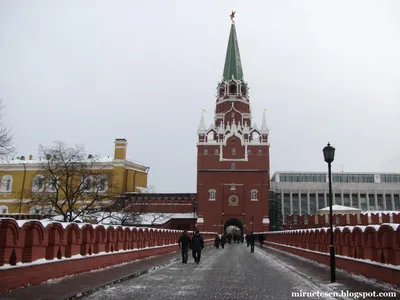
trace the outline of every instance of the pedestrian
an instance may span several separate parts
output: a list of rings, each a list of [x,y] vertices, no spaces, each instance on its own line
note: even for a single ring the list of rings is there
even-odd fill
[[[248,232],[246,235],[246,239],[245,237],[247,246],[248,248],[250,244],[250,239],[249,241],[250,237],[250,235]]]
[[[253,231],[251,231],[251,233],[249,237],[249,242],[251,249],[251,253],[254,253],[254,249],[255,239]]]
[[[188,253],[189,247],[191,240],[189,236],[187,234],[187,230],[184,230],[183,234],[180,237],[178,241],[179,248],[181,249],[182,257],[182,263],[187,263],[188,257]]]
[[[263,247],[263,243],[265,239],[263,234],[260,234],[259,237],[260,247],[262,248]]]
[[[193,256],[197,265],[200,261],[201,257],[201,251],[204,247],[204,241],[202,236],[200,235],[199,230],[196,230],[194,235],[192,238],[192,246]]]
[[[226,237],[224,233],[221,238],[221,246],[223,250],[226,243]]]
[[[219,249],[220,239],[219,235],[217,233],[216,235],[214,243],[214,246],[218,249]]]

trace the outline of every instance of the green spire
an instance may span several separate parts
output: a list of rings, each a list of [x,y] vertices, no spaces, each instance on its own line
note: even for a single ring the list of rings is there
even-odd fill
[[[228,44],[225,63],[223,75],[224,80],[231,80],[233,74],[233,78],[237,80],[243,80],[243,73],[238,43],[236,32],[234,23],[231,27]]]

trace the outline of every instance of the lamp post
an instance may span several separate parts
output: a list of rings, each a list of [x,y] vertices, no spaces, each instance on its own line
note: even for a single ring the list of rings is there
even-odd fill
[[[331,279],[331,283],[335,282],[336,281],[335,276],[335,260],[334,239],[333,226],[332,203],[332,189],[331,168],[331,164],[334,160],[335,150],[335,148],[330,145],[330,143],[328,143],[328,145],[323,148],[324,161],[328,163],[328,167],[329,187],[329,201],[330,213],[329,217],[330,223],[330,259]]]

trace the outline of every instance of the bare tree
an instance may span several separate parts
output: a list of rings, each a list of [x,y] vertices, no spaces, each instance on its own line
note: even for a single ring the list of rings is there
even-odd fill
[[[4,115],[3,111],[5,107],[3,104],[3,100],[1,98],[0,103],[0,159],[5,159],[15,151],[15,148],[13,142],[13,136],[11,132],[11,129],[6,127],[2,122]]]
[[[101,223],[105,221],[115,225],[142,225],[145,221],[146,225],[154,225],[155,223],[163,218],[168,218],[171,214],[156,212],[152,212],[151,209],[154,203],[146,197],[137,202],[132,203],[129,198],[129,195],[124,195],[126,196],[116,197],[113,203],[111,204],[100,213],[100,217],[97,221],[97,223]],[[139,194],[151,194],[155,193],[155,186],[150,186]]]
[[[47,214],[52,212],[62,216],[63,221],[74,221],[86,215],[86,212],[97,206],[106,206],[118,193],[111,168],[94,156],[86,154],[82,146],[69,147],[64,142],[56,142],[54,147],[39,146],[39,159],[40,169],[33,179],[30,206],[37,205],[42,208],[48,209]]]

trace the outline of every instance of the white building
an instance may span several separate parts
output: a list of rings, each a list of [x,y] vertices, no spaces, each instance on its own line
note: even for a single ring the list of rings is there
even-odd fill
[[[343,173],[332,173],[333,204],[341,205],[358,208],[364,211],[386,210],[389,211],[400,211],[400,173]],[[328,179],[328,174],[321,172],[275,172],[271,179],[271,190],[280,195],[282,204],[282,215],[299,214],[314,214],[319,210],[329,205],[328,192],[329,194]]]

